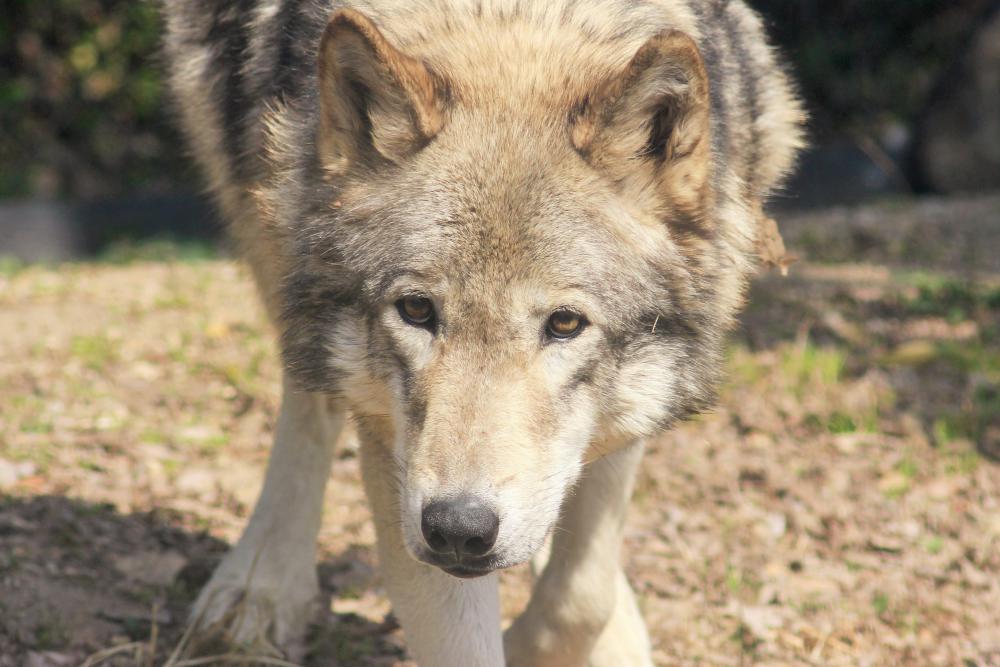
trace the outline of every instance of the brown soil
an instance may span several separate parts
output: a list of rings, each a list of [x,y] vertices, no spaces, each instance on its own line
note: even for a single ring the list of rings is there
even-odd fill
[[[660,665],[1000,665],[1000,470],[989,458],[1000,450],[1000,293],[992,255],[971,274],[968,257],[929,272],[909,269],[898,255],[865,256],[866,264],[797,264],[788,280],[766,275],[755,284],[752,305],[731,347],[730,376],[717,410],[652,442],[640,480],[627,535],[626,570],[639,593]],[[83,264],[0,273],[0,667],[76,665],[98,650],[124,647],[103,664],[163,664],[183,631],[188,604],[228,545],[238,536],[258,491],[277,408],[278,368],[270,334],[245,273],[229,260],[190,263]],[[374,570],[373,535],[360,486],[355,449],[347,442],[334,464],[321,540],[321,578],[328,609],[312,630],[308,665],[404,665],[405,652]],[[526,572],[504,573],[507,617],[525,602]],[[809,234],[796,227],[797,253],[830,230],[821,224]]]

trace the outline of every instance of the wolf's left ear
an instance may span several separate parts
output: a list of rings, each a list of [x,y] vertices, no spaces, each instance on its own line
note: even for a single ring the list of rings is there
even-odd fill
[[[621,74],[610,79],[585,99],[571,117],[570,138],[577,151],[596,167],[607,172],[612,179],[619,182],[635,176],[653,180],[652,184],[675,210],[696,218],[701,217],[710,189],[709,83],[704,63],[695,42],[683,32],[668,30],[653,36],[637,52]]]
[[[399,161],[425,145],[440,131],[444,123],[444,85],[423,62],[403,53],[391,44],[367,17],[352,9],[340,9],[333,14],[325,30],[319,51],[320,133],[318,144],[323,165],[330,173],[341,174],[352,164],[369,161],[377,155],[392,161]]]

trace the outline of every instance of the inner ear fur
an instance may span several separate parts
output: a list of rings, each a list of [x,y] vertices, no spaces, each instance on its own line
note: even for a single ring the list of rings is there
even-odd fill
[[[710,195],[709,82],[703,59],[694,41],[687,34],[669,29],[652,37],[638,50],[621,74],[610,78],[583,100],[571,117],[570,138],[575,149],[595,167],[604,171],[617,183],[635,177],[649,179],[671,209],[695,219],[701,219]]]
[[[355,10],[342,9],[333,13],[324,32],[319,52],[320,122],[318,144],[323,165],[332,174],[344,173],[352,164],[369,162],[376,156],[397,162],[418,150],[433,138],[444,127],[444,83],[420,60],[403,53],[389,42],[370,19]]]

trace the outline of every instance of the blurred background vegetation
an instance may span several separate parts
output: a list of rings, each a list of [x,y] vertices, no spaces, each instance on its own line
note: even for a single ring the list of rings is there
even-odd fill
[[[117,195],[127,191],[172,189],[185,181],[188,170],[177,142],[161,78],[158,55],[161,25],[155,2],[123,0],[1,0],[0,5],[0,173],[0,196],[51,196],[85,198]]]
[[[27,196],[70,198],[108,197],[136,191],[151,192],[191,189],[195,181],[178,143],[157,57],[161,26],[155,2],[128,0],[0,0],[0,197]],[[775,37],[788,54],[813,116],[813,137],[864,136],[884,143],[894,130],[911,131],[935,83],[951,62],[992,0],[750,0],[765,15]]]
[[[767,16],[772,35],[790,58],[798,81],[812,113],[814,134],[849,131],[879,135],[895,123],[909,128],[917,120],[935,83],[953,61],[980,19],[996,2],[985,0],[750,0],[750,4]]]

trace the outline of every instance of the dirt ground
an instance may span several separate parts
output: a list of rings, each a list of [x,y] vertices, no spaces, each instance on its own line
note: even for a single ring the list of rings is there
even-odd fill
[[[630,519],[625,560],[653,638],[657,665],[1000,666],[1000,360],[1000,274],[996,265],[1000,199],[967,203],[984,218],[954,238],[946,221],[967,216],[945,205],[946,215],[909,204],[809,217],[788,223],[793,251],[825,260],[798,262],[787,279],[765,274],[754,285],[751,306],[730,347],[729,376],[718,409],[650,443]],[[0,274],[0,667],[87,665],[164,665],[182,635],[189,602],[247,519],[261,482],[277,408],[278,368],[270,333],[245,272],[228,259],[189,260],[161,247],[97,262],[48,267],[5,265]],[[326,609],[311,630],[307,665],[407,666],[402,638],[379,586],[355,448],[348,440],[334,463],[321,539],[320,566]],[[504,572],[504,602],[507,619],[525,602],[527,572]],[[903,220],[880,243],[871,233],[880,217]]]

